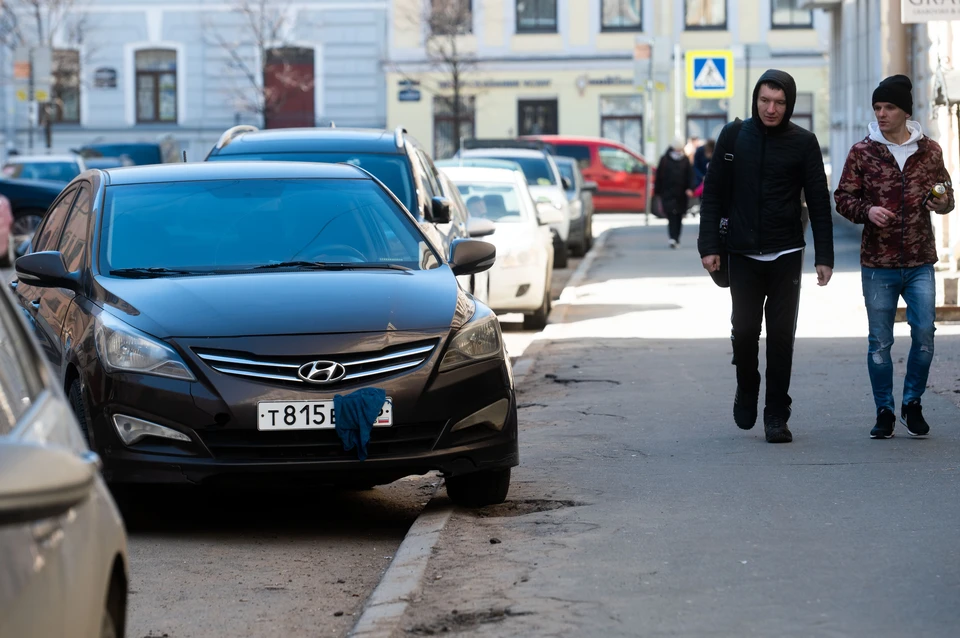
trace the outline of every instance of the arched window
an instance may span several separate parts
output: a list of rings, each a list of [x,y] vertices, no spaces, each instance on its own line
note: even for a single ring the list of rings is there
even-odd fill
[[[300,47],[280,47],[268,50],[263,70],[264,78],[264,123],[267,128],[315,127],[315,62],[313,49]]]
[[[175,50],[161,49],[138,50],[135,55],[136,81],[136,118],[138,123],[177,123],[177,55]]]

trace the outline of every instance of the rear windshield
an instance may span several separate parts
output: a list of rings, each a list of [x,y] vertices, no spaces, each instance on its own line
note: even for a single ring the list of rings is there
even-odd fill
[[[576,144],[557,144],[555,147],[557,155],[568,157],[576,160],[578,164],[581,168],[589,167],[590,163],[590,149],[588,146]]]
[[[232,271],[291,261],[338,263],[394,264],[413,269],[427,269],[437,262],[414,221],[373,181],[364,179],[247,179],[109,186],[105,191],[100,250],[100,271],[106,274],[121,269],[163,268],[205,272]]]
[[[38,162],[34,163],[17,163],[9,164],[3,168],[4,175],[13,178],[47,180],[63,182],[68,182],[80,174],[79,165],[71,162]]]
[[[542,158],[507,156],[502,157],[490,155],[484,155],[484,157],[494,157],[497,159],[507,160],[519,164],[529,185],[534,186],[548,186],[557,184],[556,178],[545,156]]]
[[[271,161],[294,161],[328,163],[339,163],[343,162],[355,165],[364,169],[373,175],[392,191],[408,210],[416,214],[417,209],[416,196],[410,169],[405,155],[391,154],[328,152],[281,152],[279,153],[251,153],[216,155],[209,156],[208,161],[258,160]]]

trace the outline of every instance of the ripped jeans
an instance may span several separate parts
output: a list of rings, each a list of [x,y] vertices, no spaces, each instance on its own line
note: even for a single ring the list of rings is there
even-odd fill
[[[869,324],[868,369],[877,410],[887,408],[897,414],[893,394],[893,366],[890,349],[894,342],[893,328],[899,297],[903,297],[907,307],[906,317],[911,329],[912,344],[907,364],[902,403],[920,399],[925,389],[934,353],[934,345],[936,292],[933,264],[912,268],[874,268],[862,267],[862,284]]]

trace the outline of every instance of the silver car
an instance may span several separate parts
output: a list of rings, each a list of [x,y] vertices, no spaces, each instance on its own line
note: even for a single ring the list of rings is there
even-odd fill
[[[52,637],[111,638],[124,635],[128,589],[126,535],[119,512],[98,471],[99,459],[88,447],[64,394],[54,381],[7,292],[0,294],[0,637]]]

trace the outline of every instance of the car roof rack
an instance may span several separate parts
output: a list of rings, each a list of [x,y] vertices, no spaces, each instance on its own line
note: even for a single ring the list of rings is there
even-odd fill
[[[221,136],[216,144],[216,148],[220,149],[224,147],[228,144],[235,138],[244,133],[251,132],[258,132],[260,128],[250,125],[237,125],[226,130]]]
[[[539,140],[533,140],[509,138],[500,139],[492,138],[487,139],[479,138],[467,138],[462,141],[461,147],[466,150],[477,149],[504,148],[532,150],[539,150],[551,154],[555,154],[555,148],[552,144]]]
[[[403,148],[404,142],[403,136],[408,133],[405,127],[401,126],[397,126],[394,132],[394,136],[395,144],[397,148]]]

